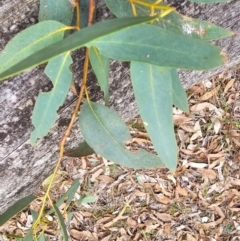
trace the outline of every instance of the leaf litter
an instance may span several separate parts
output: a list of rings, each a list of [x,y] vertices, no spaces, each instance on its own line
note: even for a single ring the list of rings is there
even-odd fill
[[[240,111],[239,89],[240,70],[233,70],[219,75],[210,80],[198,84],[188,90],[190,113],[185,114],[175,108],[173,112],[175,130],[179,151],[179,163],[175,173],[170,173],[167,169],[141,170],[135,171],[115,164],[95,154],[84,158],[69,158],[63,162],[58,174],[51,192],[51,199],[55,202],[68,190],[75,179],[79,179],[80,185],[71,202],[64,201],[58,208],[63,215],[68,228],[68,233],[72,240],[115,241],[127,240],[192,241],[218,241],[237,240],[240,235],[240,174],[239,170],[240,154],[240,133],[239,129]],[[15,235],[24,236],[31,226],[33,217],[30,210],[39,211],[42,200],[37,198],[30,206],[0,228],[2,234],[10,233]],[[141,120],[137,118],[128,123],[133,140],[131,143],[126,143],[128,149],[137,150],[141,148],[155,153],[153,146]],[[60,232],[57,228],[57,219],[55,215],[45,215],[44,231],[49,240],[60,240]],[[47,187],[43,186],[35,193],[41,197]],[[47,208],[51,209],[51,203],[47,203]]]

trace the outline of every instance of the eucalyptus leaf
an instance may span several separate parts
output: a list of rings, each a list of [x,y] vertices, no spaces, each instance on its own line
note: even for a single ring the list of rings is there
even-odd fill
[[[146,129],[156,150],[162,161],[171,171],[175,171],[178,158],[178,153],[177,144],[175,138],[173,123],[172,102],[172,82],[171,69],[154,65],[136,62],[131,62],[130,70],[134,93],[139,110],[141,116]]]
[[[163,28],[165,28],[170,31],[180,34],[186,35],[190,37],[201,39],[206,41],[210,41],[225,38],[234,35],[234,32],[223,28],[216,25],[212,23],[198,19],[191,18],[187,16],[182,15],[176,12],[171,12],[163,18],[162,18],[158,21],[154,21],[154,24]]]
[[[168,30],[176,33],[190,36],[196,38],[202,39],[208,41],[215,40],[227,37],[234,35],[234,32],[220,27],[212,23],[198,19],[197,19],[182,15],[176,11],[172,11],[164,17],[156,20],[153,23],[154,25],[159,26]],[[111,12],[112,12],[118,17],[128,17],[133,16],[131,4],[130,4],[129,0],[105,0],[106,3]],[[135,5],[138,16],[149,16],[150,8],[145,6],[142,6],[136,3]],[[145,0],[145,2],[150,3],[154,3],[156,0]],[[167,6],[163,3],[159,3],[158,5],[162,5]],[[155,10],[156,14],[160,10]]]
[[[87,102],[83,104],[81,114],[80,112],[79,122],[83,137],[84,137],[87,142],[94,150],[94,151],[107,159],[124,166],[137,169],[144,168],[150,168],[163,167],[165,166],[159,157],[153,154],[140,150],[135,152],[131,152],[125,147],[124,142],[131,140],[128,128],[115,111],[110,109],[103,105],[91,102]]]
[[[34,54],[38,51],[62,39],[64,35],[64,31],[66,31],[66,26],[61,23],[51,20],[41,22],[26,29],[19,33],[11,40],[8,43],[0,55],[0,73],[4,72],[5,70],[10,69],[16,64],[20,62],[27,57]]]
[[[104,93],[104,97],[105,103],[108,107],[109,104],[109,91],[108,78],[109,74],[110,60],[101,54],[98,49],[94,46],[91,46],[89,50],[90,62],[96,76],[101,89]]]
[[[79,186],[80,186],[79,179],[75,179],[71,186],[66,193],[63,194],[55,204],[57,208],[58,207],[67,199],[67,205],[69,205],[73,198]],[[52,207],[47,213],[48,215],[53,213],[54,211],[54,210]]]
[[[77,205],[80,206],[83,204],[85,204],[92,203],[97,201],[97,197],[95,196],[83,194],[77,202]]]
[[[4,213],[0,215],[0,226],[1,226],[14,216],[21,211],[27,206],[34,200],[36,199],[36,197],[32,195],[30,195],[28,196],[23,198],[18,201],[4,212]]]
[[[33,231],[31,228],[27,233],[23,240],[24,241],[33,241],[34,240],[33,235]]]
[[[40,0],[39,14],[38,16],[39,22],[47,20],[55,20],[64,24],[65,25],[70,25],[73,17],[73,7],[68,0],[55,0],[51,1],[47,0]]]
[[[54,204],[53,207],[58,219],[59,223],[60,223],[61,231],[63,238],[64,241],[68,241],[68,235],[66,225],[62,216],[62,215],[59,210],[57,206]]]
[[[32,217],[33,219],[33,223],[37,220],[39,213],[34,210],[31,209],[31,211],[30,209]]]
[[[178,34],[160,27],[153,25],[145,24],[125,29],[104,37],[99,38],[87,45],[89,47],[94,44],[100,51],[103,56],[122,61],[131,61],[142,62],[168,67],[197,70],[208,70],[221,65],[225,62],[226,58],[221,52],[219,48],[204,41],[199,39],[192,38],[188,36]]]
[[[24,39],[32,39],[32,36],[38,35],[35,33],[38,25],[42,26],[42,25],[46,24],[50,27],[51,25],[50,20],[42,22],[29,28],[24,31],[24,35],[21,34],[20,37],[17,37],[10,41],[0,56],[0,65],[6,62],[8,62],[6,56],[9,56],[9,52],[13,53],[8,58],[12,61],[11,66],[7,65],[1,68],[0,69],[0,80],[2,80],[15,75],[29,68],[31,68],[44,63],[60,54],[80,48],[87,45],[90,42],[100,37],[105,36],[120,30],[131,27],[138,24],[145,23],[152,20],[156,18],[156,17],[134,17],[119,19],[113,19],[98,23],[91,26],[83,29],[74,33],[68,37],[62,40],[43,49],[37,51],[39,46],[35,46],[30,54],[21,56],[24,46],[22,46],[21,41],[25,42]],[[55,33],[52,27],[50,29],[49,37],[50,35],[55,41],[56,30]],[[15,62],[16,53],[16,48],[21,55],[16,57],[20,59]],[[63,33],[62,31],[64,28],[57,30],[61,35],[59,39],[63,38]],[[45,44],[51,44],[52,42],[46,37],[47,41]],[[39,42],[39,36],[34,40]],[[43,28],[46,29],[47,27]]]
[[[78,146],[78,147],[66,150],[64,154],[65,156],[74,157],[82,157],[90,155],[94,153],[94,151],[87,143],[87,142],[83,141],[85,142],[80,143]]]
[[[81,0],[79,4],[79,2],[77,3],[80,5],[80,21],[81,29],[86,27],[88,26],[89,10],[89,5],[90,1],[88,0]],[[98,0],[94,0],[95,5],[96,5]],[[96,12],[97,11],[95,11],[94,16]],[[95,16],[94,17],[95,19]]]
[[[173,105],[174,105],[178,108],[187,113],[189,112],[187,96],[186,92],[184,89],[180,80],[176,69],[171,69],[170,71],[172,82],[172,89]]]
[[[46,239],[44,233],[42,233],[38,239],[38,241],[46,241]]]
[[[34,131],[31,133],[30,142],[33,145],[35,145],[37,138],[41,138],[47,134],[55,122],[57,118],[57,112],[58,108],[62,105],[68,93],[72,80],[72,73],[70,70],[70,66],[72,63],[72,59],[69,52],[66,53],[54,58],[50,61],[45,69],[45,74],[49,77],[53,84],[53,88],[50,92],[44,93],[40,93],[36,101],[33,112],[32,118],[32,122],[35,127]]]

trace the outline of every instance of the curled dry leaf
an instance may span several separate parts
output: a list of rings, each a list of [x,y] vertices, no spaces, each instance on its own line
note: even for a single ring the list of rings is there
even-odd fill
[[[224,94],[228,93],[227,92],[231,87],[235,81],[235,79],[231,79],[227,84],[224,89]]]
[[[222,116],[224,112],[223,110],[220,110],[215,106],[214,105],[207,102],[202,102],[204,103],[201,103],[194,105],[190,108],[190,111],[195,112],[200,112],[200,114],[204,114],[204,111],[207,110],[211,111],[215,111],[216,115],[220,117],[222,117]]]
[[[200,99],[202,101],[204,101],[210,99],[212,97],[217,95],[220,88],[220,85],[218,86],[212,90],[205,93]]]

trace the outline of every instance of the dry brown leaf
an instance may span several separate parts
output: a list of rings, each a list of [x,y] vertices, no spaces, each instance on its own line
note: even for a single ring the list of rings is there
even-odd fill
[[[164,225],[164,232],[165,234],[169,234],[171,230],[172,224],[170,223],[168,223]]]
[[[101,173],[105,171],[101,168],[102,169],[98,169],[95,173],[92,174],[91,178],[93,181],[97,178],[98,178]]]
[[[232,178],[230,178],[232,186],[233,185],[235,185],[240,186],[240,179]]]
[[[197,241],[192,235],[188,234],[187,235],[187,241]]]
[[[203,103],[199,103],[194,105],[190,108],[190,111],[195,112],[199,112],[203,114],[204,114],[204,112],[207,108],[210,111],[216,111],[214,112],[218,115],[217,116],[221,117],[222,115],[222,109],[221,111],[219,110],[218,109],[216,106],[207,102],[201,102]]]
[[[231,79],[227,84],[224,89],[224,93],[225,95],[230,87],[231,89],[231,87],[235,81],[235,79]]]
[[[162,194],[155,194],[156,199],[161,203],[166,204],[167,204],[172,200]]]
[[[203,175],[201,176],[208,178],[208,179],[212,180],[216,179],[217,175],[215,171],[210,169],[198,169],[197,171]]]
[[[170,214],[164,213],[156,213],[154,214],[158,217],[157,218],[164,222],[168,222],[172,221],[172,216]]]
[[[139,197],[144,197],[148,195],[147,193],[139,191],[140,190],[136,190],[134,194]]]
[[[135,220],[130,217],[128,217],[127,220],[127,224],[131,227],[137,227],[137,222]]]
[[[109,176],[103,175],[99,175],[101,176],[97,177],[97,179],[102,181],[106,183],[111,183],[115,181],[115,179]]]
[[[176,188],[176,192],[181,195],[184,196],[188,196],[188,191],[184,188],[183,188],[178,185]]]
[[[138,138],[132,138],[132,142],[138,143],[142,144],[140,143],[151,143],[151,141],[146,139]]]
[[[152,224],[153,221],[150,221],[149,224],[146,224],[145,232],[148,233],[150,233],[154,230],[160,226],[160,223],[156,224]]]
[[[209,99],[214,96],[216,96],[220,88],[220,85],[218,86],[212,90],[210,91],[205,93],[200,99],[201,101],[205,101]]]
[[[96,223],[97,225],[106,223],[111,220],[112,220],[114,216],[109,216],[111,217],[105,217],[99,219],[99,221],[98,219]]]
[[[191,122],[187,122],[189,123],[184,123],[179,127],[182,129],[186,131],[187,132],[195,132],[193,123]]]
[[[110,241],[110,240],[112,236],[113,235],[109,235],[100,240],[103,241]]]
[[[173,115],[174,124],[180,126],[184,123],[187,122],[191,121],[192,119],[192,118],[185,116],[187,115],[181,114],[179,115]]]
[[[204,85],[201,83],[200,83],[196,85],[191,87],[187,90],[188,92],[194,94],[198,94],[202,95],[205,91]]]
[[[95,241],[97,240],[90,231],[79,231],[75,229],[71,229],[70,231],[70,235],[74,238],[78,240],[82,240]]]

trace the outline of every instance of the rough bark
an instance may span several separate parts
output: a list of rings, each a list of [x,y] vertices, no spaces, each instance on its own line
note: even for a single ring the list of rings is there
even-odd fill
[[[30,134],[33,129],[31,122],[31,116],[36,97],[40,91],[50,91],[51,85],[43,72],[43,68],[36,68],[33,70],[19,75],[4,82],[0,83],[0,108],[1,112],[0,119],[0,213],[4,212],[6,209],[19,199],[32,193],[51,172],[57,159],[58,143],[69,121],[76,98],[70,92],[66,101],[59,111],[59,117],[55,125],[52,129],[48,136],[38,141],[36,147],[32,147],[29,143]],[[14,0],[0,0],[0,50],[2,50],[9,40],[20,31],[37,22],[38,4],[38,0],[22,0],[21,2]],[[180,12],[203,19],[208,20],[226,28],[239,31],[240,27],[240,1],[233,1],[232,3],[211,5],[212,6],[191,4],[184,1],[168,1],[177,7]],[[124,120],[128,120],[136,116],[138,113],[134,100],[128,72],[128,64],[124,63],[112,62],[111,66],[110,81],[111,106],[117,110]],[[221,68],[206,72],[180,72],[182,80],[186,88],[204,79],[211,77],[220,72],[239,65],[240,61],[240,55],[239,46],[240,38],[238,35],[216,43],[229,55],[229,62]],[[81,70],[83,59],[82,51],[78,51],[74,53],[74,59],[73,70],[75,74],[74,79],[77,82],[81,77]],[[96,101],[101,99],[102,95],[99,91],[94,75],[90,73],[89,81],[90,79],[89,87],[92,100]],[[113,17],[106,9],[102,0],[99,0],[97,15],[97,19]],[[68,145],[73,146],[77,144],[80,139],[77,123],[75,123]]]

